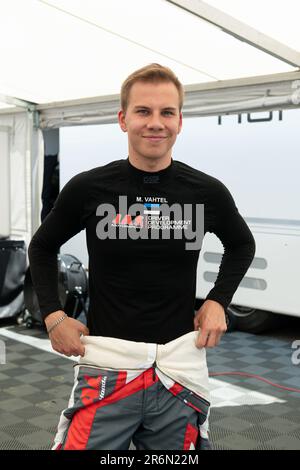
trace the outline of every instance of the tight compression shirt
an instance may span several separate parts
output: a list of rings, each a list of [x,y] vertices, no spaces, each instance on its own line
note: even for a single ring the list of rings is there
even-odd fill
[[[204,205],[204,220],[203,233],[212,232],[222,241],[224,252],[216,281],[206,298],[216,301],[226,309],[254,257],[255,243],[251,232],[240,214],[228,189],[217,179],[172,158],[169,167],[157,172],[145,172],[134,167],[127,158],[76,175],[62,189],[53,208],[34,235],[29,246],[30,270],[43,318],[55,311],[63,309],[58,294],[57,254],[63,243],[85,228],[89,260],[89,296],[88,327],[91,335],[114,337],[133,341],[163,344],[194,330],[194,316],[197,264],[201,247],[196,241],[190,250],[185,247],[198,237],[191,238],[191,228],[197,235],[200,219],[197,205]],[[139,210],[134,212],[129,208],[133,204],[139,204]],[[170,209],[169,214],[164,210],[166,206]]]

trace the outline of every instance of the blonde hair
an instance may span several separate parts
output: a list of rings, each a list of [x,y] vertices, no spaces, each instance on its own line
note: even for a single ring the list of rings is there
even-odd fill
[[[183,105],[184,95],[184,91],[183,86],[173,71],[169,68],[156,63],[152,63],[137,70],[130,74],[123,83],[121,87],[121,93],[120,95],[121,107],[125,114],[128,107],[129,97],[130,91],[134,83],[139,81],[144,82],[150,82],[154,83],[163,82],[172,82],[176,87],[178,91],[179,97],[179,112],[181,112]]]

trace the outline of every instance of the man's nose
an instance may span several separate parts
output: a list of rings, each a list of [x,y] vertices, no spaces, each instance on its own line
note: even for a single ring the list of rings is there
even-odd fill
[[[151,129],[161,129],[164,127],[161,117],[159,113],[152,113],[149,117],[149,119],[147,123],[147,127]]]

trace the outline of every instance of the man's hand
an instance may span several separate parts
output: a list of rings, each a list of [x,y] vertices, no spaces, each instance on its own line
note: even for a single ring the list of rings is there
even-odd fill
[[[200,333],[198,336],[196,346],[199,348],[205,347],[210,348],[217,346],[220,340],[222,335],[226,332],[227,328],[225,314],[223,306],[217,302],[212,300],[206,300],[196,314],[194,320],[194,326],[196,331],[200,328]]]
[[[85,353],[85,349],[80,340],[81,335],[89,336],[89,331],[87,327],[80,322],[72,318],[68,317],[60,323],[50,332],[49,337],[51,342],[52,348],[56,351],[69,357],[73,355],[78,356],[79,355],[83,357]],[[46,317],[45,322],[47,329],[49,329],[53,323],[65,312],[61,311],[58,311],[51,314]]]

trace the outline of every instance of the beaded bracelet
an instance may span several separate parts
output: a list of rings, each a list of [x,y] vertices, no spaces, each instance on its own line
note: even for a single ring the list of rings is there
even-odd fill
[[[49,329],[47,329],[48,334],[50,334],[51,331],[64,320],[68,317],[65,315],[60,317],[59,317]]]

